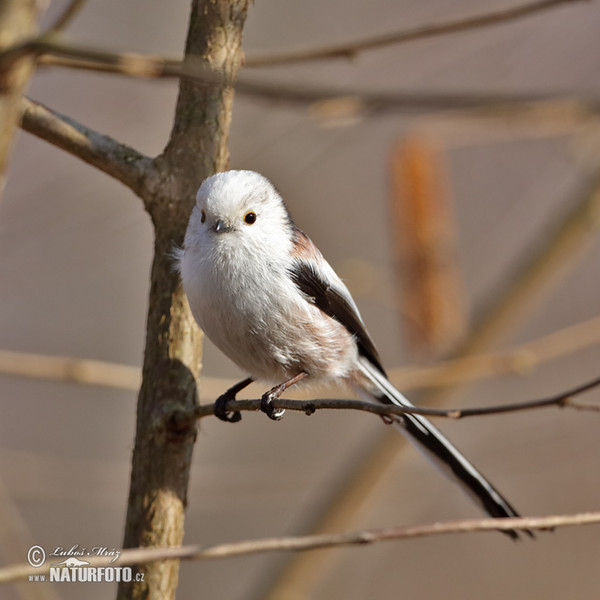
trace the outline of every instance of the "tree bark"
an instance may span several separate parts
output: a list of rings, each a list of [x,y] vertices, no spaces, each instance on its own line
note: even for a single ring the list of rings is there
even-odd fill
[[[241,39],[250,0],[193,0],[186,47],[186,60],[200,62],[221,74],[224,83],[217,85],[182,79],[171,138],[163,154],[155,159],[144,184],[143,197],[155,227],[155,251],[152,269],[142,387],[138,399],[136,438],[133,458],[124,547],[149,546],[177,546],[182,543],[187,492],[193,445],[196,437],[196,425],[192,419],[177,419],[182,414],[191,414],[197,401],[196,381],[201,359],[201,333],[194,322],[169,255],[174,245],[180,245],[199,184],[207,176],[228,166],[229,157],[227,146],[234,90],[226,82],[232,81],[241,63]],[[118,598],[172,599],[176,592],[179,563],[173,560],[139,566],[139,571],[144,573],[144,581],[120,585]]]
[[[18,125],[20,118],[20,99],[23,91],[33,71],[34,61],[31,56],[24,56],[17,58],[7,57],[0,61],[0,195],[4,188],[6,167],[15,129]],[[37,32],[39,7],[37,0],[0,0],[0,52],[34,36]]]

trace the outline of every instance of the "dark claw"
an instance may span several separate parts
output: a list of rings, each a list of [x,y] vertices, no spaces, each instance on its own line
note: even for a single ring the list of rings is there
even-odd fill
[[[231,390],[229,390],[221,395],[215,402],[215,406],[214,413],[216,417],[223,421],[232,423],[241,421],[242,416],[239,411],[227,411],[226,406],[229,401],[235,399],[235,393],[231,393]]]
[[[273,402],[274,396],[273,391],[269,391],[261,396],[261,403],[260,410],[267,415],[270,419],[278,421],[282,418],[285,412],[285,409],[277,409],[273,407]]]

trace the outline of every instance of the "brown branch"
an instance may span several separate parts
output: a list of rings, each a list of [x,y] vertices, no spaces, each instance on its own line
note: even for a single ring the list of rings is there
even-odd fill
[[[306,105],[317,102],[343,98],[352,99],[358,107],[362,106],[362,113],[369,114],[390,111],[417,112],[440,110],[488,110],[509,109],[542,101],[553,100],[564,97],[559,94],[523,94],[479,93],[409,92],[394,92],[366,90],[357,88],[345,88],[310,85],[304,83],[290,84],[246,78],[239,78],[235,88],[245,96],[293,104]],[[595,100],[589,100],[590,109],[595,111]]]
[[[84,5],[87,0],[71,0],[61,13],[58,16],[53,24],[44,32],[38,35],[23,37],[16,42],[9,45],[0,52],[0,68],[8,68],[18,60],[27,57],[31,59],[39,56],[44,53],[46,47],[55,47],[60,48],[61,45],[58,38],[62,32],[70,23],[75,17]]]
[[[511,116],[514,111],[530,110],[532,104],[563,99],[566,95],[558,93],[536,94],[460,94],[440,92],[412,93],[379,91],[298,84],[292,85],[240,77],[235,83],[236,91],[248,97],[304,106],[323,101],[351,99],[356,111],[362,114],[376,114],[388,111],[415,112],[451,110],[484,111],[476,116],[497,115],[500,110],[503,116]],[[14,49],[10,52],[32,52],[42,55],[37,63],[41,66],[60,66],[142,78],[183,78],[218,86],[233,84],[233,80],[197,61],[189,60],[184,64],[177,59],[124,52],[118,53],[63,43],[51,37],[37,39],[20,49]],[[600,110],[600,101],[593,97],[579,98],[579,118],[584,119]],[[0,53],[0,60],[10,60],[12,56]]]
[[[326,59],[353,58],[362,51],[414,41],[421,39],[491,26],[523,18],[558,6],[583,1],[581,0],[540,0],[530,3],[476,16],[394,32],[347,43],[322,48],[273,54],[268,54],[245,57],[245,67],[259,67]],[[38,55],[48,54],[69,60],[82,61],[88,64],[83,68],[94,68],[94,64],[107,69],[123,68],[119,72],[135,76],[150,77],[156,76],[161,77],[181,76],[181,60],[163,57],[153,57],[132,53],[117,54],[103,51],[71,46],[58,42],[51,34],[63,29],[72,19],[80,9],[85,0],[73,0],[49,31],[37,37],[25,41],[0,53],[0,61],[29,54]],[[131,65],[119,65],[122,58],[131,61]]]
[[[321,399],[301,400],[279,399],[273,400],[273,408],[278,409],[283,409],[303,412],[309,416],[319,409],[346,409],[364,411],[383,416],[400,416],[407,413],[433,417],[442,417],[456,419],[468,417],[490,415],[551,407],[568,407],[572,405],[578,409],[599,410],[600,406],[572,402],[573,398],[600,386],[600,377],[586,383],[556,395],[540,399],[494,406],[444,409],[420,407],[404,407],[393,405],[388,405],[349,399]],[[231,412],[260,410],[261,400],[257,399],[249,400],[231,400],[226,403],[227,410]],[[194,412],[194,417],[199,419],[208,416],[214,415],[215,403],[198,406]]]
[[[540,0],[530,3],[476,16],[394,32],[357,41],[316,49],[245,57],[245,67],[258,67],[325,59],[352,58],[362,51],[409,42],[426,38],[496,25],[526,17],[562,5],[583,1],[581,0]],[[180,76],[181,62],[176,59],[161,57],[153,57],[132,53],[118,55],[114,53],[71,46],[59,42],[52,36],[48,34],[61,29],[71,20],[85,0],[72,0],[71,4],[59,18],[49,31],[42,35],[25,41],[0,54],[0,60],[13,56],[50,54],[63,59],[81,61],[85,64],[84,68],[94,68],[94,64],[108,69],[119,68],[120,56],[132,61],[133,65],[129,73],[127,64],[121,72],[138,76]]]
[[[213,546],[191,545],[176,547],[137,548],[123,550],[116,561],[110,556],[86,557],[90,567],[121,567],[176,559],[201,560],[227,558],[252,555],[269,552],[293,552],[358,545],[365,545],[387,541],[401,540],[442,535],[492,531],[519,530],[533,530],[546,531],[561,527],[583,526],[600,523],[600,512],[589,512],[576,514],[535,517],[467,519],[413,526],[389,527],[342,533],[318,534],[293,537],[277,537],[218,544]],[[48,575],[49,565],[34,570],[27,563],[0,568],[0,583],[8,583],[26,578],[34,572],[38,575]]]
[[[441,362],[431,366],[398,368],[389,370],[390,379],[398,388],[407,391],[435,386],[444,387],[493,376],[529,373],[538,366],[598,344],[600,340],[600,317],[596,317],[556,331],[503,352],[476,355]],[[128,390],[138,390],[142,372],[138,368],[117,363],[65,356],[52,356],[0,349],[0,373],[13,376],[72,382],[79,384],[105,386]],[[231,380],[219,379],[204,376],[202,390],[204,397],[214,397],[233,384]]]
[[[95,360],[60,356],[52,356],[29,353],[0,350],[0,373],[15,376],[25,377],[55,381],[67,381],[82,384],[104,386],[127,390],[139,390],[141,379],[141,370],[135,367],[121,364]]]
[[[190,57],[184,62],[179,59],[141,54],[133,52],[115,52],[102,49],[72,44],[57,39],[50,35],[44,35],[0,53],[0,63],[4,60],[9,60],[13,55],[32,54],[38,57],[38,65],[61,66],[91,70],[142,78],[187,78],[201,80],[210,83],[232,83],[233,79],[222,71],[212,69],[209,64]]]
[[[494,111],[494,117],[500,109],[506,113],[523,107],[528,110],[532,103],[551,100],[564,99],[565,95],[559,93],[537,94],[476,94],[433,92],[394,92],[309,85],[302,83],[292,85],[269,81],[261,81],[254,78],[240,77],[235,83],[236,91],[248,97],[304,106],[317,102],[341,99],[352,99],[356,110],[362,114],[376,114],[387,111],[414,112],[441,110],[477,110]],[[129,52],[117,53],[60,43],[50,40],[37,42],[37,49],[46,53],[38,61],[39,66],[59,66],[143,78],[184,78],[217,85],[233,82],[223,80],[222,75],[193,62],[184,65],[177,59],[147,56]],[[582,109],[582,116],[586,118],[587,112],[598,113],[598,101],[594,98],[579,99]]]
[[[511,21],[520,19],[562,5],[576,2],[581,0],[541,0],[480,15],[389,33],[352,42],[305,50],[263,54],[247,57],[245,63],[246,67],[261,67],[327,59],[353,59],[361,52],[391,45],[396,45],[423,39],[502,24]]]
[[[71,0],[58,16],[49,29],[50,31],[55,33],[63,31],[73,20],[81,10],[88,0]]]
[[[4,188],[6,171],[15,131],[18,125],[19,117],[19,100],[25,89],[33,72],[35,64],[31,57],[21,57],[23,60],[0,61],[0,196]],[[14,45],[19,45],[23,39],[27,39],[37,32],[40,6],[35,2],[24,2],[20,0],[3,0],[0,4],[0,58]]]
[[[118,142],[112,138],[92,130],[72,119],[24,97],[21,101],[22,121],[21,125],[24,130],[68,152],[120,181],[139,195],[142,194],[144,182],[152,166],[152,159],[124,144]]]

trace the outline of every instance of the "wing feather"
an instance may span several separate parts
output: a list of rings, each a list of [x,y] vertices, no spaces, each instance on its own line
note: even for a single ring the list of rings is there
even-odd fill
[[[304,293],[307,298],[326,314],[341,323],[356,339],[360,355],[369,360],[381,373],[385,373],[376,348],[366,329],[350,295],[340,279],[339,287],[329,284],[312,264],[298,258],[294,262],[290,270],[292,278],[297,287]]]

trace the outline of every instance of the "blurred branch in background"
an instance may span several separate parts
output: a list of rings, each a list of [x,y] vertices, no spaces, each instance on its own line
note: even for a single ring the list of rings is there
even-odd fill
[[[188,59],[186,63],[174,58],[151,56],[130,52],[116,52],[73,45],[57,37],[57,31],[51,30],[41,35],[22,41],[0,52],[0,63],[8,63],[26,56],[36,56],[40,66],[49,65],[114,73],[143,78],[181,77],[202,80],[210,83],[223,84],[223,74]],[[457,109],[490,108],[527,103],[555,98],[556,94],[544,97],[527,95],[518,96],[494,94],[397,93],[315,87],[302,83],[292,86],[239,78],[235,90],[245,95],[281,101],[308,104],[329,99],[350,98],[354,102],[356,115],[365,111],[378,112],[387,110],[422,111]],[[300,61],[352,56],[362,51],[442,35],[485,27],[523,18],[560,5],[572,4],[582,0],[542,0],[476,16],[386,34],[333,47],[316,49],[298,53],[287,53],[246,59],[246,67],[254,67]],[[598,111],[598,101],[581,100],[592,111]],[[73,13],[78,7],[78,1],[73,1]]]
[[[597,344],[600,339],[600,316],[592,319],[567,327],[505,351],[468,355],[429,366],[417,368],[407,368],[403,367],[391,370],[390,375],[392,382],[403,389],[410,390],[454,386],[485,378],[504,375],[528,375],[544,364]]]
[[[565,328],[504,351],[472,355],[421,367],[397,367],[389,370],[390,378],[396,387],[405,391],[410,391],[457,385],[480,379],[511,375],[518,376],[529,375],[537,368],[547,363],[600,344],[600,316]],[[0,373],[4,375],[111,387],[126,390],[138,390],[141,379],[141,370],[137,367],[95,360],[0,350]],[[233,380],[203,376],[201,394],[204,399],[214,399],[233,384]],[[295,395],[311,398],[315,393],[306,391]]]
[[[18,45],[24,39],[28,39],[37,32],[40,7],[32,0],[28,1],[16,0],[4,0],[0,5],[0,196],[4,188],[6,169],[15,131],[18,125],[20,112],[19,107],[20,98],[33,72],[35,62],[32,55],[19,57],[19,59],[6,62],[1,59],[14,45]]]
[[[354,41],[321,48],[315,48],[302,51],[292,51],[251,56],[246,58],[245,67],[261,67],[328,59],[354,59],[362,52],[392,45],[397,45],[418,40],[493,26],[534,15],[548,9],[556,8],[561,5],[569,4],[582,0],[542,0],[486,13],[479,16],[463,18],[390,33]]]
[[[58,381],[67,381],[81,384],[105,386],[120,389],[138,391],[141,381],[141,369],[115,363],[70,357],[51,356],[28,353],[0,350],[0,373],[15,376]]]
[[[472,17],[466,17],[449,21],[402,30],[323,48],[316,48],[307,50],[275,53],[246,57],[244,67],[260,67],[328,59],[354,58],[361,52],[449,34],[490,27],[531,16],[546,10],[581,1],[583,0],[539,0],[535,2],[522,4]],[[47,34],[22,41],[14,47],[13,52],[21,54],[48,55],[41,59],[41,63],[72,67],[94,69],[94,64],[100,66],[103,62],[106,67],[123,68],[123,73],[137,76],[173,76],[182,65],[178,59],[163,57],[146,57],[133,53],[122,53],[123,60],[110,60],[108,52],[101,56],[99,51],[94,57],[94,51],[58,43]],[[59,29],[63,29],[78,11],[85,0],[73,0],[70,5],[56,22],[51,31],[55,32]]]
[[[397,143],[391,153],[391,204],[394,232],[397,294],[404,318],[404,328],[412,351],[432,355],[449,349],[464,335],[466,324],[465,297],[456,246],[457,233],[448,175],[444,163],[445,155],[432,138],[413,133]]]
[[[352,117],[390,112],[406,112],[419,113],[435,111],[457,110],[480,111],[479,117],[492,113],[507,116],[522,109],[529,110],[529,105],[538,103],[565,100],[565,95],[555,91],[544,94],[460,93],[438,92],[395,92],[369,89],[329,87],[300,82],[292,85],[270,80],[266,81],[240,76],[235,83],[237,93],[260,100],[300,105],[311,105],[324,102],[319,108],[323,111],[328,104],[335,101],[338,108],[343,105],[343,111],[347,113],[350,105]],[[192,60],[184,63],[177,59],[147,56],[131,52],[112,52],[100,49],[77,46],[60,41],[43,39],[35,42],[33,51],[39,53],[48,52],[53,54],[42,54],[38,62],[40,66],[56,66],[102,72],[140,78],[179,78],[195,80],[216,85],[233,82],[224,79],[224,75]],[[571,99],[580,105],[580,115],[597,115],[600,109],[600,101],[594,97]]]
[[[72,20],[83,6],[87,0],[70,0],[48,30],[41,36],[37,36],[39,19],[45,8],[45,3],[32,0],[4,0],[0,5],[0,196],[4,187],[4,180],[8,157],[15,130],[19,122],[21,96],[35,68],[35,54],[29,50],[28,46],[32,39],[51,38],[59,34]]]
[[[57,17],[49,29],[49,31],[56,34],[64,31],[78,15],[87,2],[87,0],[70,0],[62,11]]]

